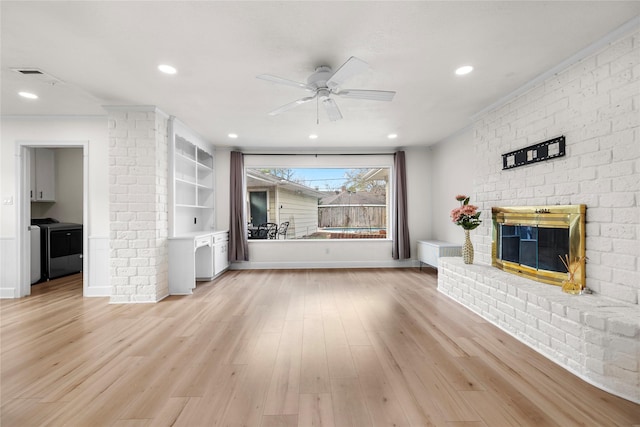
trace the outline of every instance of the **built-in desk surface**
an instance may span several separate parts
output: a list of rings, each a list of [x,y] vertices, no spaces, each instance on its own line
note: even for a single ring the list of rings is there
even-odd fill
[[[196,285],[196,280],[211,280],[228,268],[229,264],[227,256],[228,244],[228,230],[219,231],[201,231],[189,232],[169,238],[169,294],[174,295],[180,295],[191,294]]]

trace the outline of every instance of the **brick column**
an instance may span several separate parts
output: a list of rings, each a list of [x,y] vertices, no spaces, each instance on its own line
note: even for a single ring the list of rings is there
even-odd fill
[[[112,303],[156,302],[168,295],[168,197],[167,128],[168,116],[153,106],[108,106],[109,148],[110,279]]]

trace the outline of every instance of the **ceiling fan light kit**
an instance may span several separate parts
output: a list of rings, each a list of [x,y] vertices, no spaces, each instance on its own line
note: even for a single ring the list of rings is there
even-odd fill
[[[305,97],[284,105],[268,113],[273,116],[278,115],[315,99],[321,101],[330,121],[336,121],[343,118],[336,101],[330,96],[334,95],[348,98],[381,101],[391,101],[395,95],[394,91],[365,90],[361,89],[340,89],[341,85],[350,78],[367,70],[369,66],[365,61],[352,56],[334,72],[330,67],[325,65],[316,67],[315,72],[308,77],[307,84],[268,74],[260,74],[256,78],[275,83],[300,88],[313,93],[312,96]]]

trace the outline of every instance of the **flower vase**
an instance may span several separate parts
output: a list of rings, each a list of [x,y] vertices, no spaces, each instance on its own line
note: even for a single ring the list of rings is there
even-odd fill
[[[462,247],[462,252],[463,262],[466,264],[473,264],[474,252],[473,246],[470,237],[470,231],[465,229],[465,239],[464,243]]]

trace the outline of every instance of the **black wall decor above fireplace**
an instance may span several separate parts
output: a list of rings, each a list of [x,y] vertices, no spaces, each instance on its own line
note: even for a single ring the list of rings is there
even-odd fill
[[[501,155],[503,159],[503,170],[517,167],[558,157],[561,157],[565,155],[565,136],[561,136],[556,138]]]

